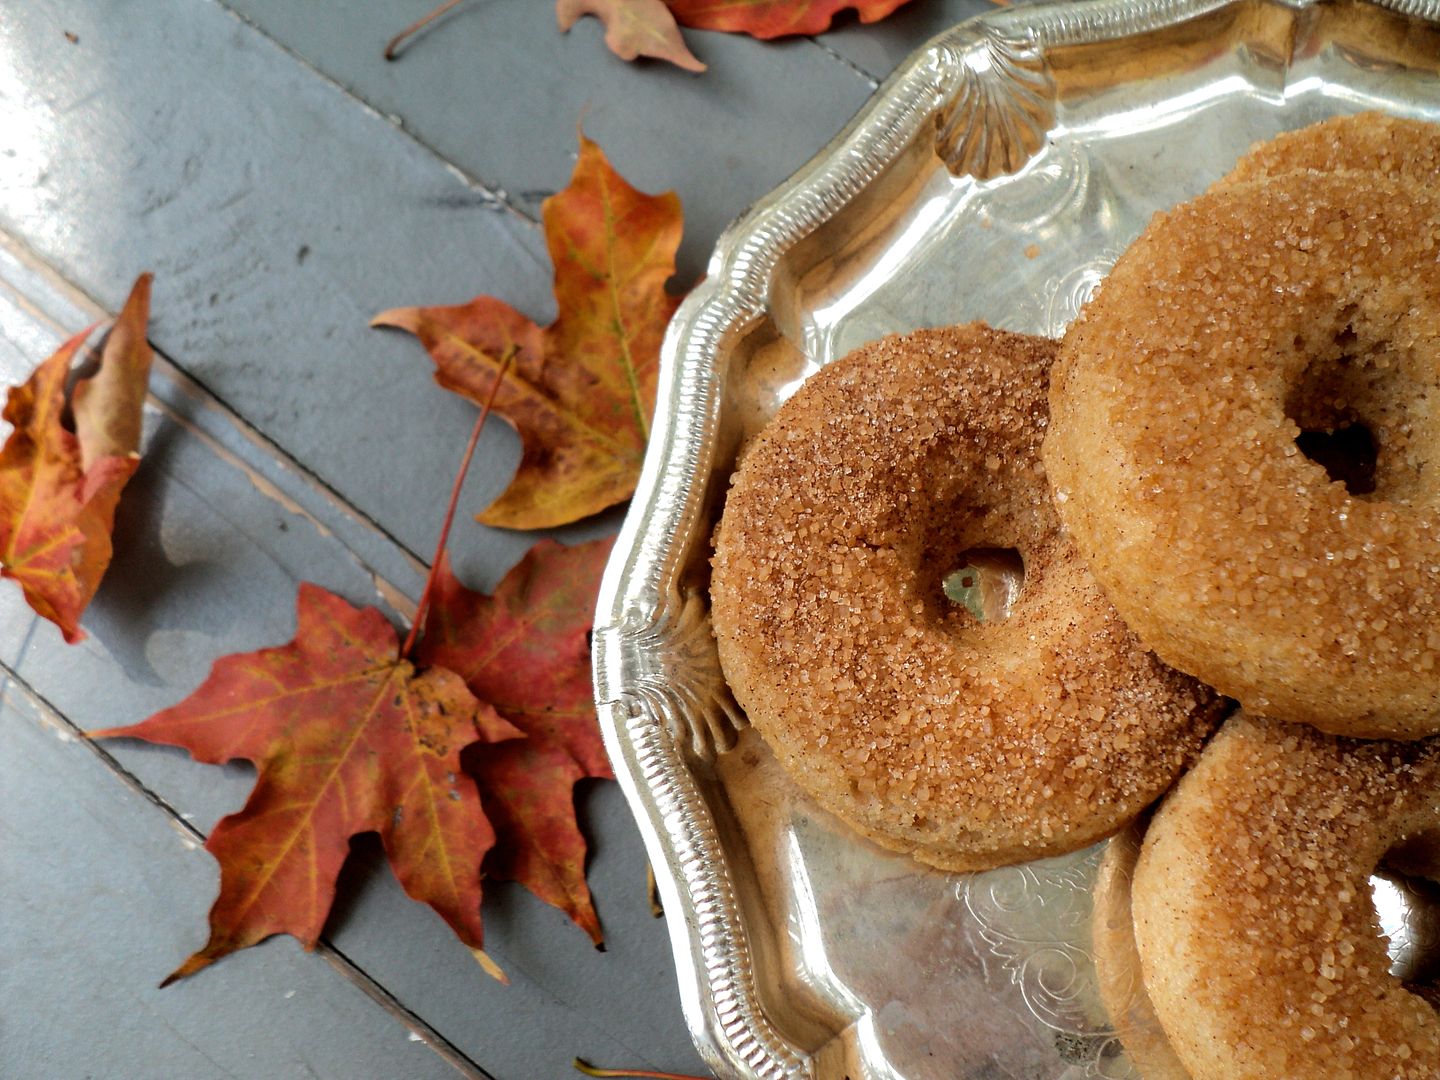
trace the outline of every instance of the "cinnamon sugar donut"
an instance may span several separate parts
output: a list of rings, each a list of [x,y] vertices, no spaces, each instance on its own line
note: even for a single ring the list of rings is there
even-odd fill
[[[1145,831],[1138,821],[1108,840],[1093,887],[1092,948],[1100,997],[1130,1061],[1145,1080],[1193,1080],[1172,1047],[1145,989],[1135,937],[1132,909],[1132,881]]]
[[[1046,423],[1046,375],[1055,343],[973,324],[873,342],[812,376],[760,435],[741,460],[716,536],[712,598],[721,663],[735,696],[786,769],[819,803],[884,846],[949,870],[980,868],[1078,849],[1120,828],[1162,792],[1192,759],[1213,724],[1213,694],[1147,654],[1111,609],[1056,521],[1037,451]],[[942,594],[942,578],[978,549],[1016,549],[1025,574],[1008,619],[981,622]]]
[[[1366,112],[1330,119],[1276,136],[1255,146],[1240,159],[1232,171],[1216,187],[1261,180],[1291,172],[1309,170],[1324,172],[1356,171],[1407,183],[1435,185],[1440,179],[1440,125],[1376,112]]]
[[[1224,186],[1156,218],[1123,257],[1066,337],[1051,387],[1052,424],[1043,452],[1062,518],[1113,603],[1142,640],[1167,662],[1202,679],[1253,712],[1309,722],[1344,735],[1411,738],[1440,731],[1440,359],[1440,198],[1418,187],[1360,173],[1291,172],[1265,181]],[[1369,431],[1376,447],[1372,476],[1353,490],[1302,451],[1301,433],[1352,428]]]
[[[1368,879],[1385,854],[1405,838],[1440,830],[1440,739],[1406,743],[1349,741],[1307,727],[1240,715],[1229,719],[1161,807],[1146,834],[1133,882],[1134,925],[1146,990],[1178,1057],[1196,1080],[1431,1080],[1440,1075],[1440,1013],[1393,976]]]

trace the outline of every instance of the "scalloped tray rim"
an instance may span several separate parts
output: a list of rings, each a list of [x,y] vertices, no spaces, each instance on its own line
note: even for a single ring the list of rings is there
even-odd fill
[[[596,700],[607,752],[643,837],[667,916],[684,1014],[700,1054],[719,1076],[763,1080],[814,1076],[814,1062],[779,1033],[764,1014],[755,989],[749,949],[714,821],[679,745],[697,713],[735,713],[732,703],[698,701],[669,687],[663,651],[673,637],[708,633],[708,620],[697,614],[696,597],[683,598],[677,583],[691,545],[706,540],[695,529],[705,493],[694,477],[709,475],[720,400],[715,361],[726,338],[763,316],[772,273],[786,251],[835,215],[885,168],[942,108],[963,63],[962,48],[984,32],[1025,40],[1038,50],[1121,38],[1161,30],[1227,7],[1264,3],[1296,11],[1323,6],[1328,0],[1076,0],[986,12],[938,35],[897,68],[850,123],[790,179],[747,211],[720,236],[705,279],[680,306],[664,338],[654,429],[639,484],[606,571],[598,599],[593,645]],[[1397,13],[1440,24],[1440,0],[1361,0]]]

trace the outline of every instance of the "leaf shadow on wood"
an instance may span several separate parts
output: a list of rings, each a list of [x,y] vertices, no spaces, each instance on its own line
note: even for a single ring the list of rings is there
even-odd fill
[[[551,911],[517,882],[488,878],[484,882],[485,898],[483,902],[487,947],[492,942],[500,946],[508,956],[530,956],[536,948],[549,948],[531,939],[537,934],[548,937],[558,932],[573,933],[574,957],[593,948],[583,931],[567,925],[559,932],[547,914],[537,918],[537,912]],[[378,833],[368,832],[351,837],[348,856],[337,878],[335,900],[325,924],[323,940],[333,942],[364,921],[365,897],[384,885],[383,878],[394,878]],[[578,822],[592,860],[604,841],[602,833],[595,825],[589,806],[603,781],[588,779],[577,782],[575,796]],[[555,913],[561,922],[567,921],[563,915]]]
[[[333,941],[357,915],[363,896],[384,878],[392,875],[379,834],[374,832],[364,832],[351,838],[348,855],[336,880],[335,898],[324,927],[323,940]]]
[[[99,641],[132,681],[153,687],[168,683],[153,667],[146,653],[151,634],[163,629],[195,630],[218,637],[234,619],[227,611],[219,563],[205,559],[174,563],[164,548],[161,527],[171,469],[167,468],[183,429],[171,422],[162,422],[147,441],[141,466],[132,479],[115,515],[113,559],[85,621],[85,629]]]
[[[348,930],[364,934],[368,925],[372,934],[376,932],[377,912],[385,909],[384,903],[377,908],[374,904],[382,889],[400,889],[378,833],[371,831],[357,834],[350,839],[348,855],[337,877],[334,901],[326,919],[321,940],[332,945],[343,939]],[[448,947],[459,945],[437,916],[434,924],[435,930],[434,940],[442,942]]]

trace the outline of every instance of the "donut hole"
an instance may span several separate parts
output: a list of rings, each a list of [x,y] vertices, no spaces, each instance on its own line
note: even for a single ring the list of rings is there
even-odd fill
[[[1308,358],[1299,377],[1290,385],[1284,404],[1285,415],[1300,429],[1294,444],[1306,458],[1322,468],[1330,481],[1342,484],[1349,495],[1369,501],[1402,496],[1415,481],[1417,471],[1409,412],[1425,398],[1423,391],[1400,393],[1402,388],[1415,382],[1415,358],[1389,338],[1393,330],[1381,320],[1373,322],[1351,305],[1339,312],[1339,329],[1327,332],[1321,328],[1294,337],[1295,353]]]
[[[1372,895],[1391,964],[1390,973],[1412,989],[1433,1002],[1440,989],[1440,834],[1424,834],[1406,840],[1389,851],[1370,878]]]
[[[1302,454],[1323,468],[1331,481],[1342,483],[1349,494],[1357,496],[1371,495],[1375,492],[1376,484],[1375,479],[1377,450],[1373,434],[1366,424],[1353,421],[1345,425],[1329,430],[1302,430],[1295,442]]]
[[[1016,548],[975,547],[959,552],[951,565],[959,565],[943,575],[940,585],[944,597],[951,605],[961,607],[979,622],[989,624],[1003,623],[1012,614],[1024,582],[1024,559]]]
[[[1367,405],[1375,403],[1377,378],[1385,367],[1372,356],[1359,355],[1364,347],[1353,324],[1348,320],[1330,341],[1317,344],[1297,335],[1295,349],[1314,357],[1291,389],[1285,404],[1285,415],[1301,429],[1294,443],[1306,458],[1322,467],[1331,481],[1343,484],[1349,494],[1362,497],[1375,494],[1378,449]]]

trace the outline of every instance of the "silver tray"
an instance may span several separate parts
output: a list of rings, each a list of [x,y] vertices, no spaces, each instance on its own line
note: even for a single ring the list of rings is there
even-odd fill
[[[798,793],[745,723],[722,681],[707,610],[709,545],[738,449],[808,374],[857,345],[886,333],[980,318],[1009,329],[1057,335],[1153,212],[1200,192],[1256,140],[1339,113],[1370,108],[1440,120],[1440,0],[1277,2],[1273,0],[1094,0],[992,11],[938,37],[898,69],[845,131],[795,177],[749,212],[720,238],[706,282],[683,303],[666,336],[656,420],[642,478],[601,589],[594,642],[597,700],[610,758],[644,835],[670,925],[685,1013],[700,1052],[722,1078],[1122,1078],[1133,1074],[1097,1000],[1088,948],[1090,886],[1099,849],[989,873],[953,876],[925,869],[863,841]]]

